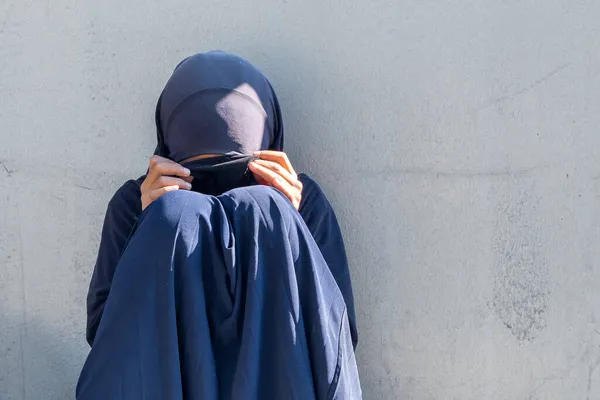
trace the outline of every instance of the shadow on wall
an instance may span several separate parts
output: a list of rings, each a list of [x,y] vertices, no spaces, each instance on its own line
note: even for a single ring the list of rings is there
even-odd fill
[[[7,316],[3,313],[1,325],[12,330],[12,334],[4,335],[0,339],[0,398],[4,400],[31,399],[37,399],[60,400],[74,398],[74,391],[76,383],[72,378],[78,375],[82,360],[82,352],[74,346],[72,338],[61,337],[58,330],[29,319],[25,324],[21,318]]]

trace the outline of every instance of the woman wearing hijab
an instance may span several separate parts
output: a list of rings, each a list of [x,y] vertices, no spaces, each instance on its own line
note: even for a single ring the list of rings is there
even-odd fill
[[[360,399],[361,394],[354,354],[357,336],[352,290],[344,246],[336,216],[318,184],[305,174],[297,175],[283,150],[283,127],[279,105],[272,87],[261,72],[244,59],[228,53],[215,51],[193,55],[178,65],[160,97],[156,108],[157,147],[146,175],[125,183],[109,202],[99,252],[88,294],[87,340],[92,347],[77,385],[77,399]]]

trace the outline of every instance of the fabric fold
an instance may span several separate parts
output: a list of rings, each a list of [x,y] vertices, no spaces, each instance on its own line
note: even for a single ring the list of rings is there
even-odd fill
[[[259,185],[231,190],[217,197],[191,192],[179,191],[166,194],[145,210],[120,260],[92,349],[81,374],[77,389],[77,399],[265,399],[360,399],[361,394],[344,298],[325,260],[302,218],[283,195],[275,189]],[[236,240],[232,247],[230,236]]]

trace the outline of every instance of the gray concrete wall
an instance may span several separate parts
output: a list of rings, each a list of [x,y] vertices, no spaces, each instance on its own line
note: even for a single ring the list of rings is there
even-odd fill
[[[600,248],[600,1],[454,1],[404,0],[310,1],[148,1],[2,0],[0,8],[0,399],[69,399],[88,348],[84,342],[85,296],[107,201],[121,182],[142,173],[154,143],[153,110],[155,101],[172,68],[185,55],[218,47],[244,55],[265,70],[279,93],[286,121],[288,150],[298,170],[308,171],[321,181],[338,212],[352,263],[361,336],[358,357],[366,399],[600,399]]]

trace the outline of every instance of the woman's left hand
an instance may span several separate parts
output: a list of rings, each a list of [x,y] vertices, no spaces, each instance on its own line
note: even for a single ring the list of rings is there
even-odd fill
[[[280,190],[292,203],[294,207],[298,210],[302,196],[302,189],[303,187],[286,154],[282,152],[266,150],[253,153],[261,159],[250,162],[249,166],[255,178],[259,184],[268,185],[272,186]]]

